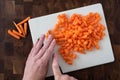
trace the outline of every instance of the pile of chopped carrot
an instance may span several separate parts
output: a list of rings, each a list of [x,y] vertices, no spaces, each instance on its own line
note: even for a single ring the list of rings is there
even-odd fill
[[[73,64],[73,60],[77,58],[77,54],[73,53],[76,52],[78,52],[83,54],[87,53],[84,51],[89,50],[87,51],[91,51],[94,49],[92,48],[100,49],[100,47],[98,43],[102,38],[103,40],[103,38],[105,34],[104,32],[105,28],[100,22],[101,18],[99,14],[100,13],[94,13],[90,12],[88,15],[84,16],[80,14],[74,14],[68,18],[66,14],[62,14],[58,15],[58,21],[53,30],[49,30],[46,34],[46,38],[49,34],[52,34],[56,40],[57,44],[60,45],[59,52],[63,58],[67,63],[71,65]]]
[[[8,34],[17,39],[20,39],[21,37],[25,38],[27,34],[28,25],[27,22],[30,18],[31,17],[28,17],[26,18],[17,24],[13,21],[13,23],[15,26],[17,30],[12,29],[14,30],[8,29]]]

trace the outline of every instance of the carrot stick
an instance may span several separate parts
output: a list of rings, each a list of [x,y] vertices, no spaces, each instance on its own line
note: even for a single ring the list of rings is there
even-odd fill
[[[24,30],[26,36],[27,34],[27,23],[24,23]]]
[[[17,24],[13,21],[13,22],[15,26],[19,32],[19,33],[23,33],[22,32]]]
[[[13,33],[19,36],[24,37],[26,36],[24,36],[15,30],[12,30]]]
[[[23,35],[25,36],[25,32],[22,25],[19,25],[19,27],[21,30]]]
[[[30,16],[26,18],[17,24],[18,25],[20,25],[26,22],[30,19]]]
[[[8,34],[17,39],[21,39],[19,38],[21,37],[15,34],[9,29],[8,32]]]

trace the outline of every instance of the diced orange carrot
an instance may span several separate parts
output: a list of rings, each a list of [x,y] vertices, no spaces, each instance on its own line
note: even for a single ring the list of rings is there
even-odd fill
[[[78,55],[74,54],[73,53],[72,58],[76,59],[78,57],[76,56]]]
[[[71,57],[64,57],[64,60],[67,61],[71,61],[72,60]]]
[[[25,34],[24,27],[21,25],[19,25],[19,27],[21,30],[23,35],[25,36]]]
[[[68,64],[71,65],[73,64],[73,61],[67,61]]]
[[[99,14],[98,13],[94,13],[90,12],[88,15],[84,16],[83,16],[80,14],[73,14],[69,19],[65,13],[63,14],[58,15],[58,21],[53,30],[49,30],[53,33],[52,34],[56,40],[58,45],[60,45],[59,53],[60,53],[63,58],[66,62],[67,63],[71,65],[72,63],[73,65],[73,59],[76,59],[77,58],[77,54],[73,53],[75,52],[73,51],[78,52],[82,54],[86,54],[85,53],[86,50],[91,51],[93,50],[93,47],[96,47],[96,49],[100,49],[99,43],[98,45],[99,40],[103,39],[103,37],[105,34],[104,32],[105,28],[100,22],[101,19]],[[48,32],[46,33],[47,37],[50,33],[51,34],[48,29]]]

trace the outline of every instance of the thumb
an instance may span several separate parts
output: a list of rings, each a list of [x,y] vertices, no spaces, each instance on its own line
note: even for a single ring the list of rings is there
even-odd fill
[[[61,75],[62,75],[58,64],[58,59],[56,54],[54,54],[53,57],[52,67],[54,76],[55,78],[55,80],[58,80]]]

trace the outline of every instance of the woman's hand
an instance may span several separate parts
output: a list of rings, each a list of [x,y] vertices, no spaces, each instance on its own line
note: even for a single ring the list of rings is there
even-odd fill
[[[68,75],[63,75],[60,70],[59,68],[57,56],[58,55],[54,54],[53,59],[52,67],[54,75],[55,80],[78,80],[76,79],[75,78]]]
[[[54,48],[56,43],[55,40],[56,39],[53,39],[51,35],[49,36],[44,45],[43,44],[45,37],[45,35],[42,35],[39,40],[39,42],[38,40],[32,49],[30,53],[26,62],[25,70],[24,73],[23,80],[44,80],[46,76],[48,69],[48,64],[51,54],[52,56],[53,50]]]

